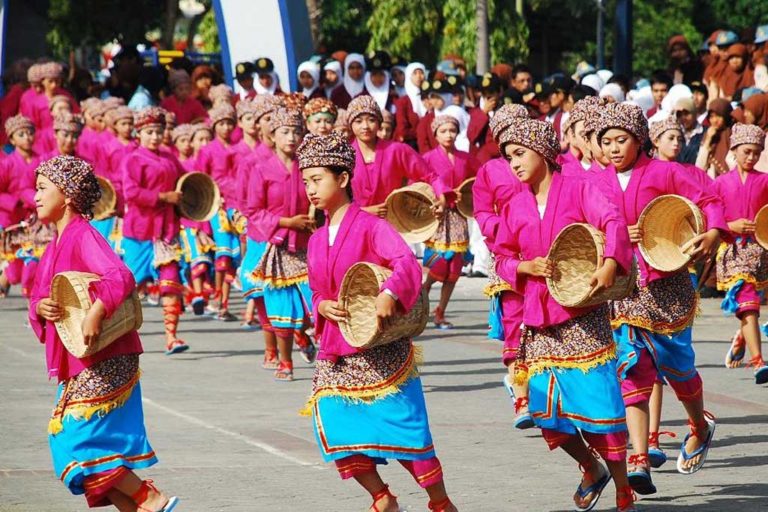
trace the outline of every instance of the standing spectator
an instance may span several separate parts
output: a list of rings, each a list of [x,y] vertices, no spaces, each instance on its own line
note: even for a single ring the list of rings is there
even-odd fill
[[[667,72],[663,70],[656,70],[651,77],[651,89],[654,102],[654,106],[646,112],[646,117],[649,118],[653,116],[660,108],[663,100],[665,98],[673,84],[673,80]]]

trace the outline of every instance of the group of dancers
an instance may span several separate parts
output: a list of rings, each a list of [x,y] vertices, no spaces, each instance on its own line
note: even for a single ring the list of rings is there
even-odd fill
[[[360,90],[343,109],[305,85],[299,94],[259,94],[238,98],[226,84],[212,88],[210,110],[187,110],[190,79],[183,71],[172,71],[173,95],[160,107],[145,107],[135,113],[117,101],[89,100],[80,105],[86,125],[65,108],[51,117],[54,148],[42,155],[35,151],[36,137],[46,129],[21,113],[7,120],[5,128],[14,151],[0,161],[3,227],[14,226],[34,212],[35,225],[55,227],[48,240],[25,240],[20,252],[5,255],[4,286],[22,282],[30,304],[29,324],[46,347],[47,371],[60,382],[49,432],[56,474],[74,494],[85,494],[90,507],[111,504],[121,510],[170,512],[179,502],[133,472],[157,462],[144,432],[138,362],[143,345],[133,330],[90,357],[78,359],[66,351],[53,324],[65,314],[49,292],[54,275],[75,269],[101,276],[89,291],[93,304],[81,328],[86,343],[98,339],[102,323],[137,288],[162,307],[168,356],[190,348],[176,333],[183,311],[230,320],[229,304],[232,286],[239,281],[247,306],[244,326],[259,323],[265,346],[263,365],[280,382],[293,380],[293,344],[307,362],[316,362],[308,407],[323,460],[335,463],[342,479],[354,479],[373,497],[372,511],[398,511],[398,502],[375,467],[396,458],[428,494],[430,511],[457,511],[448,496],[429,427],[425,399],[418,374],[421,351],[407,338],[366,350],[348,345],[338,326],[349,314],[337,299],[344,274],[354,263],[369,262],[391,270],[375,301],[377,326],[385,330],[396,316],[412,309],[422,291],[443,282],[434,318],[437,328],[451,328],[444,312],[470,247],[469,224],[457,211],[461,183],[474,176],[474,217],[493,259],[489,287],[492,332],[503,342],[502,363],[509,369],[504,382],[514,399],[517,428],[538,428],[550,449],[563,448],[583,472],[572,500],[576,511],[592,510],[612,479],[619,512],[635,511],[636,496],[657,493],[650,471],[667,460],[659,445],[662,385],[669,385],[687,413],[690,428],[677,455],[677,472],[688,475],[702,469],[715,436],[715,417],[705,410],[702,379],[696,369],[691,333],[699,300],[687,268],[670,274],[651,267],[637,247],[644,234],[637,218],[649,202],[667,193],[685,197],[701,209],[708,229],[689,243],[692,257],[705,260],[717,253],[717,284],[728,293],[723,307],[739,319],[742,343],[730,346],[726,366],[737,367],[749,355],[757,384],[768,382],[768,368],[763,361],[758,320],[767,253],[754,239],[756,212],[768,202],[768,178],[754,168],[765,146],[765,133],[754,125],[734,124],[729,143],[737,165],[714,180],[698,168],[675,163],[684,129],[673,116],[649,125],[642,107],[629,103],[608,102],[587,91],[573,105],[558,135],[550,121],[532,118],[529,106],[496,102],[501,89],[494,75],[483,77],[480,112],[446,104],[443,80],[426,81],[424,66],[413,66],[397,109],[424,110],[416,125],[435,144],[422,155],[406,142],[386,139],[387,105],[374,92],[380,77],[366,75],[372,91]],[[604,262],[591,278],[593,295],[637,267],[637,286],[628,298],[585,308],[566,308],[556,302],[545,285],[554,268],[547,255],[557,233],[572,223],[588,223],[605,235]],[[406,183],[424,182],[433,189],[438,230],[425,244],[426,279],[413,250],[386,220],[388,194]],[[180,217],[178,181],[189,172],[204,172],[217,184],[222,200],[209,223]],[[115,211],[98,221],[90,220],[101,191],[97,176],[109,180],[117,195]],[[465,152],[457,147],[473,116],[482,125]]]

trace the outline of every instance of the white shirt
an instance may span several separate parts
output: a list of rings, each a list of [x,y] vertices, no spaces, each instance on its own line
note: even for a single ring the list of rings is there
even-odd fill
[[[338,225],[329,225],[328,228],[328,232],[329,246],[332,247],[338,234],[340,228],[340,224],[336,224]]]
[[[631,168],[630,170],[623,172],[617,172],[617,177],[622,191],[626,191],[633,171]]]
[[[538,212],[541,220],[542,219],[543,219],[546,208],[546,204],[537,204]]]

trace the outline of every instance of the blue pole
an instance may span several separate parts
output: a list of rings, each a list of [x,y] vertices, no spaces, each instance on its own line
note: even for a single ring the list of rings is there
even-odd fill
[[[221,0],[213,0],[213,8],[219,36],[221,49],[221,63],[224,73],[225,82],[232,87],[234,86],[233,66],[232,65],[225,22],[221,4],[222,4]]]
[[[632,0],[617,0],[616,7],[616,42],[614,56],[614,73],[624,75],[631,79],[632,77],[632,53],[633,31],[632,17],[633,5]]]

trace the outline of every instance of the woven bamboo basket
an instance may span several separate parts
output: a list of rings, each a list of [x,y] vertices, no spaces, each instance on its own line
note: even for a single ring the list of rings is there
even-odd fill
[[[181,216],[194,221],[204,222],[212,219],[219,209],[220,205],[220,192],[218,187],[214,181],[206,174],[199,172],[190,172],[182,176],[178,181],[176,187],[176,191],[182,192],[182,197],[178,207],[179,212]]]
[[[343,279],[339,295],[339,304],[348,314],[347,321],[339,323],[342,335],[351,346],[366,349],[386,344],[400,339],[414,337],[422,333],[427,324],[429,309],[428,295],[422,291],[417,302],[409,312],[403,315],[398,314],[393,325],[385,331],[379,330],[376,318],[375,301],[380,292],[381,286],[392,273],[389,269],[371,263],[359,262],[349,268]]]
[[[755,238],[759,245],[768,250],[768,205],[764,205],[758,212],[754,219],[755,225]]]
[[[106,347],[123,335],[133,330],[137,330],[141,327],[143,320],[141,305],[137,294],[134,290],[128,299],[121,304],[111,317],[103,321],[101,333],[95,344],[85,345],[82,333],[82,323],[88,311],[92,304],[89,292],[89,284],[100,279],[98,275],[90,273],[72,271],[60,273],[54,276],[51,287],[51,298],[64,308],[64,316],[62,320],[55,322],[55,326],[61,340],[67,350],[75,357],[82,358],[93,355]]]
[[[461,198],[457,205],[458,212],[467,219],[474,217],[473,204],[473,188],[476,178],[473,177],[466,180],[460,185],[458,190],[461,194]]]
[[[101,197],[97,203],[93,206],[93,218],[96,220],[102,220],[114,215],[117,201],[117,197],[115,189],[110,180],[103,177],[97,176],[97,180],[101,190]]]
[[[657,270],[668,272],[674,272],[688,265],[691,259],[690,255],[682,250],[682,246],[692,239],[706,231],[706,220],[700,209],[691,201],[681,196],[675,195],[664,195],[656,198],[649,203],[642,212],[638,220],[638,225],[643,229],[643,236],[641,241],[638,245],[641,253],[650,266]]]
[[[564,228],[557,236],[550,249],[548,257],[554,264],[553,278],[546,278],[547,287],[554,299],[560,304],[566,307],[587,307],[600,304],[612,300],[619,300],[628,296],[634,289],[637,277],[637,267],[634,261],[628,275],[617,275],[613,286],[589,297],[591,276],[603,264],[604,235],[591,225],[583,223],[574,223]]]
[[[408,243],[418,243],[426,241],[437,231],[439,221],[434,217],[433,208],[436,198],[430,184],[418,182],[395,190],[389,194],[386,201],[387,211],[387,219]]]

